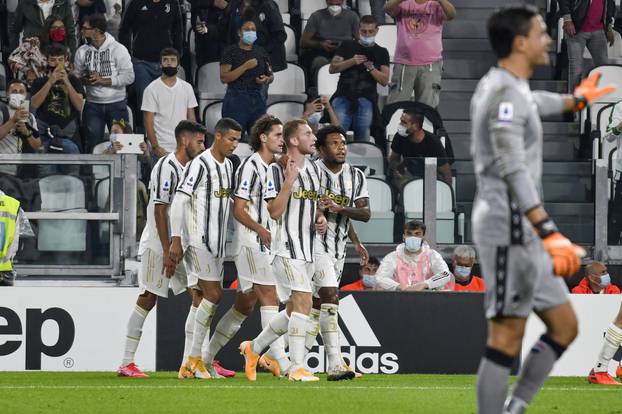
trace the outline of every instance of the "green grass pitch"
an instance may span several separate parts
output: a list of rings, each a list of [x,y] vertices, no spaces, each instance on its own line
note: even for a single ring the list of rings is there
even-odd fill
[[[368,375],[352,381],[326,382],[324,375],[319,383],[292,383],[260,373],[256,382],[250,384],[240,372],[234,379],[210,380],[176,380],[176,373],[152,373],[148,379],[117,378],[113,373],[73,373],[28,372],[24,373],[0,373],[0,414],[46,413],[79,414],[102,413],[269,413],[329,413],[333,414],[390,413],[414,412],[419,413],[445,413],[458,414],[475,412],[475,375]],[[588,384],[584,378],[553,378],[548,381],[528,412],[533,413],[596,413],[601,414],[622,413],[622,387],[596,386]]]

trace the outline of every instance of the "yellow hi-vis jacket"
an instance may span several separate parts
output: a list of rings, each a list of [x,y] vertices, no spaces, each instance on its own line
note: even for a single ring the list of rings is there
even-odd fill
[[[16,227],[20,205],[19,201],[7,195],[1,195],[0,200],[0,271],[9,271],[13,270],[11,257],[8,257],[8,252],[15,236]]]

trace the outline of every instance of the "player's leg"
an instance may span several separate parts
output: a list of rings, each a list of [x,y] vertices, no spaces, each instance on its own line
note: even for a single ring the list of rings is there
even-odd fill
[[[320,316],[321,300],[319,297],[319,293],[315,291],[313,298],[312,308],[309,315],[309,323],[307,327],[305,342],[305,348],[307,353],[311,351],[312,347],[316,344],[316,339],[320,332]],[[319,291],[318,287],[314,285],[314,290]]]
[[[353,379],[355,375],[354,371],[347,369],[343,366],[339,341],[338,316],[338,302],[337,287],[324,287],[319,290],[319,294],[321,299],[320,327],[322,338],[328,361],[328,367],[327,372],[329,381],[335,381]]]
[[[285,347],[282,335],[269,345],[269,350],[261,356],[258,362],[260,366],[270,372],[275,376],[280,377],[286,375],[289,371],[291,365],[290,361],[285,352]],[[260,310],[262,330],[268,326],[271,320],[279,314],[278,305],[279,301],[277,295],[275,285],[270,285],[254,284],[253,289],[260,303]]]
[[[188,313],[184,328],[185,337],[183,359],[178,374],[178,379],[193,378],[194,375],[190,367],[190,364],[188,360],[193,342],[193,337],[196,312],[202,300],[202,292],[198,289],[198,285],[193,287],[188,287],[187,290],[192,300],[191,306]]]
[[[608,374],[609,363],[619,348],[622,343],[622,305],[617,315],[613,322],[608,326],[600,352],[599,351],[597,362],[594,368],[588,377],[589,382],[600,384],[620,384]],[[620,366],[618,366],[616,374],[618,377],[622,378],[622,370]]]
[[[143,325],[148,314],[155,305],[157,300],[157,296],[149,291],[146,291],[139,295],[131,315],[128,321],[126,333],[126,339],[122,363],[117,372],[119,376],[136,377],[148,377],[138,368],[134,362],[135,354],[141,338]]]

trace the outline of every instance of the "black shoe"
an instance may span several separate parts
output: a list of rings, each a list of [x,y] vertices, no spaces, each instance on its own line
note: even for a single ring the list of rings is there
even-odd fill
[[[351,371],[343,370],[337,370],[328,373],[327,378],[328,382],[329,381],[352,380],[355,376],[355,373]]]

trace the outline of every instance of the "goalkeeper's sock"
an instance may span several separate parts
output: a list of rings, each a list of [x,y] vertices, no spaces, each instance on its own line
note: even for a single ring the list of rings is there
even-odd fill
[[[289,348],[291,364],[292,364],[290,369],[292,373],[304,366],[305,348],[305,342],[306,332],[309,321],[309,317],[304,314],[296,312],[291,312],[288,328],[289,336]]]
[[[339,344],[338,317],[338,305],[334,304],[321,304],[320,322],[320,326],[324,345],[328,360],[328,366],[327,373],[341,368],[341,358]]]
[[[521,414],[531,402],[548,377],[555,363],[567,348],[561,345],[556,342],[545,333],[533,346],[522,367],[511,396],[508,400],[505,412],[511,414]]]
[[[480,363],[477,376],[477,392],[478,414],[498,414],[502,412],[507,395],[508,387],[508,380],[511,368],[515,358],[502,352],[486,346],[485,354]]]
[[[216,326],[215,331],[209,342],[207,352],[203,354],[203,361],[206,363],[213,363],[215,356],[229,341],[239,330],[247,316],[239,312],[233,307],[220,319],[220,320]]]
[[[212,303],[206,299],[203,298],[196,312],[193,337],[193,342],[190,354],[190,356],[199,357],[202,355],[201,351],[203,342],[211,323],[212,318],[216,311],[218,305]]]
[[[307,327],[306,335],[305,340],[305,345],[306,353],[310,351],[316,342],[316,338],[320,331],[320,310],[312,308],[309,316],[309,323]]]
[[[289,322],[289,317],[285,309],[271,319],[268,324],[256,338],[252,342],[252,349],[254,353],[261,354],[263,350],[275,341],[287,331]]]
[[[135,355],[142,333],[142,328],[149,311],[142,308],[138,305],[136,305],[128,321],[126,335],[126,340],[123,359],[122,362],[122,366],[125,366],[134,361]]]
[[[183,359],[184,363],[186,361],[190,352],[192,345],[193,339],[193,335],[195,319],[197,308],[193,306],[191,306],[187,317],[184,329],[185,331],[185,339]]]
[[[607,329],[602,347],[600,351],[596,365],[594,368],[594,372],[607,372],[610,361],[622,343],[622,329],[612,323]]]

